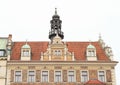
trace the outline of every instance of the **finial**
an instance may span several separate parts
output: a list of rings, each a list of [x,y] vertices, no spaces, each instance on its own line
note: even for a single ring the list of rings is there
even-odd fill
[[[55,15],[57,15],[57,8],[55,8]]]
[[[91,40],[89,40],[89,45],[91,45]]]
[[[101,33],[99,33],[99,40],[101,40]]]
[[[27,44],[27,38],[26,40],[26,46]]]

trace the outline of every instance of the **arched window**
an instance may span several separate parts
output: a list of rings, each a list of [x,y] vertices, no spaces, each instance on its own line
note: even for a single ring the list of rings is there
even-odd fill
[[[87,46],[87,51],[86,49],[87,56],[96,56],[96,50],[95,46],[94,46],[90,44]]]
[[[30,50],[28,49],[23,49],[22,54],[23,57],[27,57],[28,56],[29,58],[30,54]]]
[[[30,60],[31,56],[31,48],[30,47],[27,43],[21,47],[21,60]]]
[[[94,46],[90,44],[87,46],[86,53],[87,60],[97,60],[96,54],[96,50],[95,46]]]

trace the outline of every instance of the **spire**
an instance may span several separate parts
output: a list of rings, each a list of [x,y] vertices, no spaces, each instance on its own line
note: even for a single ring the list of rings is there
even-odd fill
[[[57,8],[55,8],[55,15],[57,15]]]
[[[99,33],[99,40],[101,40],[101,33]]]
[[[52,40],[58,33],[58,35],[62,40],[64,37],[63,32],[61,30],[61,26],[62,20],[61,22],[60,17],[57,13],[57,8],[55,8],[55,13],[52,17],[52,20],[50,21],[51,25],[51,30],[49,32],[49,39],[51,39]]]
[[[27,38],[26,40],[26,46],[27,44]]]
[[[98,41],[101,45],[103,49],[105,46],[105,44],[101,36],[101,33],[99,33],[99,39]]]
[[[91,45],[91,40],[89,40],[89,45]]]
[[[103,43],[102,36],[101,38],[101,33],[99,33],[99,40],[97,40],[101,43]]]

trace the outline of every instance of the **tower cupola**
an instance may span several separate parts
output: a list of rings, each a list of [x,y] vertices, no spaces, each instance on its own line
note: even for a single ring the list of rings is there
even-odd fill
[[[49,33],[49,39],[53,40],[52,39],[58,34],[58,35],[62,40],[64,37],[64,35],[62,31],[61,30],[61,26],[62,20],[61,22],[60,17],[57,13],[57,9],[55,7],[55,13],[52,17],[52,20],[50,21],[51,25],[51,29]]]

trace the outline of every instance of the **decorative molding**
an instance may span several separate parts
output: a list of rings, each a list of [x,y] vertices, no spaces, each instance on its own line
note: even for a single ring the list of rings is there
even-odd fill
[[[54,66],[54,69],[62,69],[62,66]]]
[[[28,69],[35,69],[35,66],[28,66]]]

